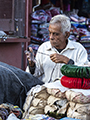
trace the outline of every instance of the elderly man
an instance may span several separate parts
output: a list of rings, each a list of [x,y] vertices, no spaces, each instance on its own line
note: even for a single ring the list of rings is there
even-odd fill
[[[70,20],[66,15],[55,15],[51,20],[49,26],[49,31],[50,41],[44,42],[39,48],[37,52],[35,60],[33,57],[33,51],[31,47],[29,48],[30,52],[26,53],[27,54],[27,58],[29,62],[29,66],[28,64],[26,71],[29,72],[41,80],[45,83],[51,82],[55,80],[56,79],[61,78],[62,76],[60,69],[64,64],[69,64],[82,65],[87,64],[88,60],[87,58],[88,58],[87,52],[85,48],[79,43],[77,42],[71,41],[67,38],[69,38],[71,25]],[[32,55],[32,60],[31,58]]]

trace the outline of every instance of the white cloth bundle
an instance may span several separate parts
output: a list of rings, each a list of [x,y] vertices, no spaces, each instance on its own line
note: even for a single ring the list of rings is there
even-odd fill
[[[79,92],[75,92],[71,90],[67,90],[65,93],[66,97],[68,100],[69,101],[70,101],[83,104],[88,103],[90,103],[90,95],[85,96],[83,93]]]

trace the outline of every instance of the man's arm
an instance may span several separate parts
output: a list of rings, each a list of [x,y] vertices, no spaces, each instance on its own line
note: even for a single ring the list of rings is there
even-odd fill
[[[55,53],[55,54],[50,55],[50,58],[53,62],[58,63],[73,64],[74,64],[74,61],[71,59],[70,59],[67,57],[66,56]]]

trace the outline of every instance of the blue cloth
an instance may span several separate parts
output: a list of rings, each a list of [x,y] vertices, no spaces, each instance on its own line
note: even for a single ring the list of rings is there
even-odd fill
[[[11,104],[19,106],[22,110],[23,109],[23,105],[25,101],[27,92],[33,87],[38,84],[42,85],[44,83],[42,82],[33,76],[31,74],[24,71],[20,69],[15,67],[2,62],[0,62],[0,104],[5,103],[11,103]]]

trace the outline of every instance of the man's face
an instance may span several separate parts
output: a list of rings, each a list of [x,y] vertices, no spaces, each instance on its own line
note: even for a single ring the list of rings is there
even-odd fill
[[[52,46],[58,49],[62,49],[66,47],[66,38],[64,34],[63,36],[63,33],[61,31],[61,25],[56,23],[57,24],[50,24],[49,26],[49,30],[50,42]]]

